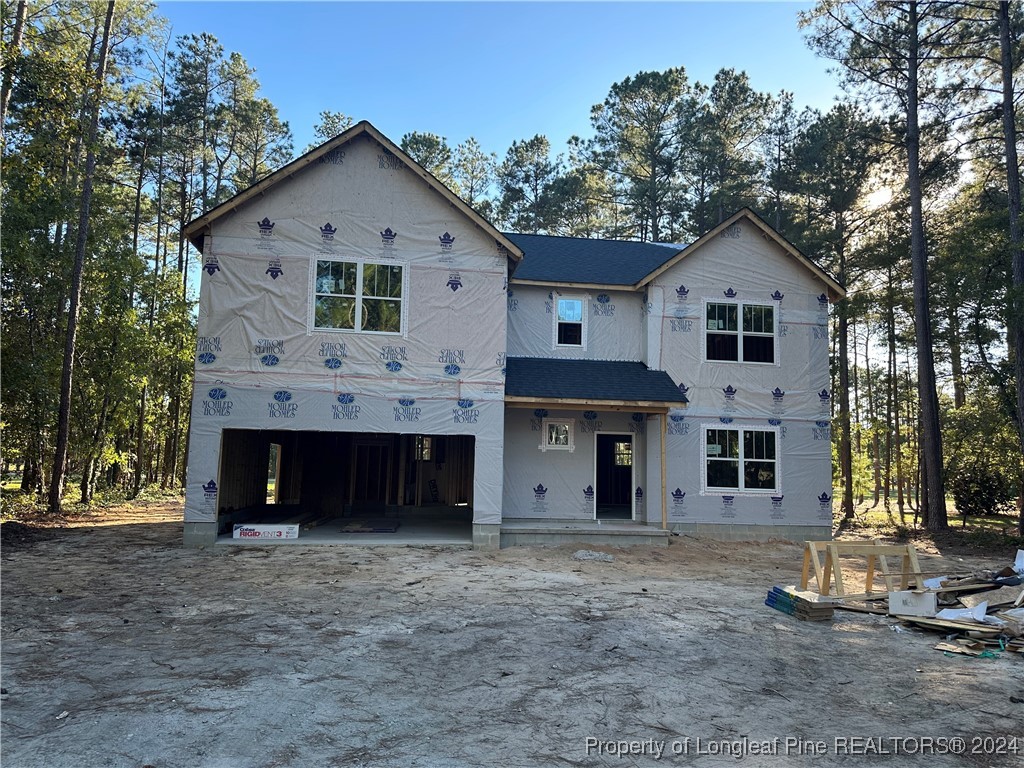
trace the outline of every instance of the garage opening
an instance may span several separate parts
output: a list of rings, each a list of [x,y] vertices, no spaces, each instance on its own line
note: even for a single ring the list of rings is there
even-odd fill
[[[298,526],[298,540],[375,543],[394,538],[394,543],[443,538],[471,542],[475,441],[473,436],[300,432],[265,430],[225,430],[222,437],[218,519],[220,535],[231,538],[235,525]]]

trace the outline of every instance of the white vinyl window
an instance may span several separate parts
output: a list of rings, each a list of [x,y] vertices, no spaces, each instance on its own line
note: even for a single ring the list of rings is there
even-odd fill
[[[553,450],[559,450],[573,452],[575,448],[574,441],[574,419],[543,419],[542,424],[540,450],[544,451]]]
[[[554,315],[553,341],[556,348],[563,347],[586,348],[587,332],[587,297],[580,295],[563,295],[553,293]]]
[[[708,425],[704,430],[704,490],[709,491],[724,491],[775,492],[779,491],[779,481],[777,447],[777,433],[774,429],[728,428]]]
[[[317,259],[313,287],[312,328],[318,330],[356,331],[372,333],[399,334],[404,332],[404,312],[403,302],[407,292],[407,270],[403,265],[334,259]]]
[[[751,303],[710,301],[705,305],[705,355],[707,361],[725,361],[770,364],[777,364],[776,305]]]

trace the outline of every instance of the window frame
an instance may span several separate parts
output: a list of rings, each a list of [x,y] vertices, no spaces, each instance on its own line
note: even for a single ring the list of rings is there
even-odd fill
[[[571,418],[566,418],[554,417],[542,419],[541,432],[539,448],[542,452],[551,451],[566,451],[571,453],[575,451],[575,419]],[[555,425],[563,425],[567,427],[568,441],[568,445],[563,445],[551,444],[548,439],[548,427]]]
[[[701,428],[700,454],[701,480],[701,495],[732,495],[763,496],[776,495],[782,493],[781,454],[780,427],[768,427],[715,423],[704,423]],[[707,453],[708,432],[716,430],[737,432],[738,448],[738,487],[710,486],[708,480],[708,461],[712,459]],[[746,488],[744,484],[745,480],[745,466],[746,461],[773,462],[775,472],[774,488]],[[755,457],[747,458],[745,454],[745,436],[747,432],[774,434],[774,459],[769,460]]]
[[[586,350],[588,342],[588,320],[589,294],[562,294],[553,290],[552,295],[552,314],[553,318],[552,335],[552,350]],[[581,327],[581,344],[565,344],[559,343],[559,327],[562,322],[573,323],[577,321],[559,321],[559,303],[564,300],[580,301],[581,317],[579,323]]]
[[[410,277],[410,265],[405,261],[371,259],[321,254],[315,254],[311,260],[309,294],[309,305],[307,327],[307,334],[323,333],[370,334],[379,336],[406,337],[408,333],[408,308]],[[318,296],[342,296],[346,294],[320,293],[317,289],[317,272],[321,262],[331,262],[341,264],[352,264],[356,265],[355,290],[354,299],[356,320],[354,328],[343,328],[321,327],[316,324],[316,302]],[[399,305],[399,330],[395,331],[369,330],[360,328],[364,312],[363,299],[383,299],[394,302],[392,297],[377,297],[365,294],[363,288],[364,270],[366,265],[389,267],[398,267],[402,268],[401,294],[397,299]]]
[[[719,364],[733,364],[771,366],[780,366],[780,302],[772,299],[760,300],[746,300],[711,297],[704,297],[703,303],[701,345],[702,361],[706,363]],[[737,328],[735,332],[726,330],[714,332],[735,335],[737,341],[737,360],[708,358],[708,335],[711,331],[708,327],[709,311],[710,305],[732,305],[736,307]],[[744,335],[754,338],[768,338],[770,334],[754,331],[744,331],[744,307],[758,307],[771,308],[773,320],[772,342],[773,358],[771,362],[743,360]]]

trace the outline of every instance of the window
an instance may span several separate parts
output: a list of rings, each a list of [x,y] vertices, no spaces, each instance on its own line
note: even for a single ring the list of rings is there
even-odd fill
[[[417,461],[427,462],[431,461],[431,438],[428,436],[417,436],[415,443],[415,453]]]
[[[560,296],[556,294],[554,299],[556,303],[555,322],[555,346],[586,347],[586,319],[584,314],[586,305],[585,298],[580,296]]]
[[[706,305],[706,359],[710,361],[727,361],[774,364],[776,360],[775,305],[713,302]]]
[[[561,450],[573,452],[575,448],[574,443],[574,419],[543,419],[542,424],[542,435],[540,447],[541,451],[554,450]]]
[[[402,333],[403,306],[405,271],[403,265],[334,260],[317,260],[314,290],[314,328],[382,333]]]
[[[627,467],[632,466],[632,446],[631,442],[614,442],[614,462],[615,466],[622,466]]]
[[[705,431],[705,490],[761,491],[778,491],[778,474],[776,450],[777,433],[773,430],[707,427]]]

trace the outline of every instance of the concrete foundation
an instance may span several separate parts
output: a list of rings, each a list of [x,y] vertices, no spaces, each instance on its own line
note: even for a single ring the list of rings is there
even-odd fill
[[[501,524],[483,524],[473,523],[473,548],[481,550],[496,550],[500,548],[501,538]]]
[[[204,523],[184,522],[183,539],[183,546],[187,548],[199,548],[213,545],[216,541],[218,536],[218,525],[214,522]]]
[[[693,535],[723,541],[749,541],[786,540],[795,542],[832,540],[831,526],[767,525],[720,524],[698,523],[672,523],[668,526],[673,533]]]
[[[602,545],[620,547],[639,545],[654,546],[666,546],[670,535],[668,531],[638,523],[600,523],[588,521],[527,520],[505,521],[501,526],[500,547],[527,546],[553,546],[570,543],[582,546]]]

